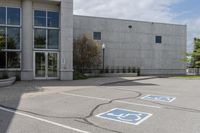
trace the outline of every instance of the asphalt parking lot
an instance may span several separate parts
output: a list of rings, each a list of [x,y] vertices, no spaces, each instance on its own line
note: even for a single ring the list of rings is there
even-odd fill
[[[0,88],[0,133],[148,133],[200,133],[200,80],[192,80],[169,78],[145,77],[137,77],[135,78],[97,78],[80,81],[70,81],[66,82],[58,81],[44,81],[18,82],[14,85],[9,87]]]

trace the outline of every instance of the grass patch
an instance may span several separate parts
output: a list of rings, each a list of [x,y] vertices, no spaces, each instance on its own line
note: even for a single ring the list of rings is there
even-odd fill
[[[177,76],[174,78],[180,78],[193,79],[200,79],[200,75],[185,75],[183,76]]]
[[[89,78],[85,75],[81,73],[76,71],[76,72],[73,73],[73,79],[76,80],[82,80],[87,79]]]

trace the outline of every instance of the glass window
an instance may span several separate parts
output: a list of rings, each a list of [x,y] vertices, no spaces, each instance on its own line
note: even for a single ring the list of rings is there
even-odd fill
[[[0,24],[5,24],[6,22],[6,8],[4,7],[0,7]]]
[[[58,49],[59,43],[59,30],[48,30],[48,48],[51,49]]]
[[[155,38],[155,42],[158,43],[162,43],[162,36],[156,36]]]
[[[34,47],[37,48],[42,49],[46,48],[46,30],[44,29],[35,29],[34,32]]]
[[[20,25],[20,9],[18,8],[7,8],[7,24],[10,25]]]
[[[18,52],[7,52],[7,68],[20,68],[20,53]]]
[[[96,40],[101,40],[101,32],[94,32],[93,35],[93,39]]]
[[[59,27],[59,13],[57,12],[48,12],[48,27]]]
[[[0,27],[0,49],[5,49],[6,41],[6,37],[5,36],[6,32],[5,31],[5,27]]]
[[[0,68],[6,68],[6,53],[4,52],[0,52]]]
[[[34,25],[37,26],[41,26],[46,27],[46,11],[40,11],[36,10],[34,13]]]
[[[9,28],[11,27],[7,28],[7,49],[20,49],[20,28]]]

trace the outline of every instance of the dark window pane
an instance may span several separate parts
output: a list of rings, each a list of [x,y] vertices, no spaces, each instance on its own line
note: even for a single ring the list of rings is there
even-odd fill
[[[101,32],[94,32],[93,35],[93,39],[96,40],[101,40]]]
[[[59,30],[48,30],[48,49],[58,49],[59,43]]]
[[[57,12],[48,12],[48,27],[59,27],[59,13]]]
[[[34,13],[34,25],[37,26],[41,26],[46,27],[46,12],[44,11],[37,11],[37,9]]]
[[[0,24],[5,24],[6,23],[5,19],[6,21],[6,8],[4,7],[0,7]]]
[[[20,49],[20,28],[7,28],[7,49]]]
[[[156,36],[156,40],[155,38],[156,43],[162,43],[162,36]]]
[[[0,52],[0,68],[6,68],[6,56],[5,52]]]
[[[20,25],[20,9],[18,8],[7,8],[7,24],[10,25]]]
[[[5,49],[6,38],[5,37],[5,27],[0,27],[0,49]]]
[[[18,52],[7,52],[7,68],[20,68],[20,53]]]
[[[46,48],[46,30],[44,29],[35,29],[34,32],[34,47],[37,48],[42,49]]]

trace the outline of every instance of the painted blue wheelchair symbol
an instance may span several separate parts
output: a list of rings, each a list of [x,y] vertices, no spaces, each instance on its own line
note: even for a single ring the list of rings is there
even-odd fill
[[[141,98],[141,99],[153,101],[166,102],[171,102],[175,100],[176,98],[176,97],[162,96],[152,95],[148,95],[146,96]]]
[[[115,108],[110,111],[102,113],[96,116],[100,118],[101,118],[115,121],[129,124],[138,125],[145,121],[146,120],[153,115],[151,114],[142,112],[132,111],[124,109]]]

